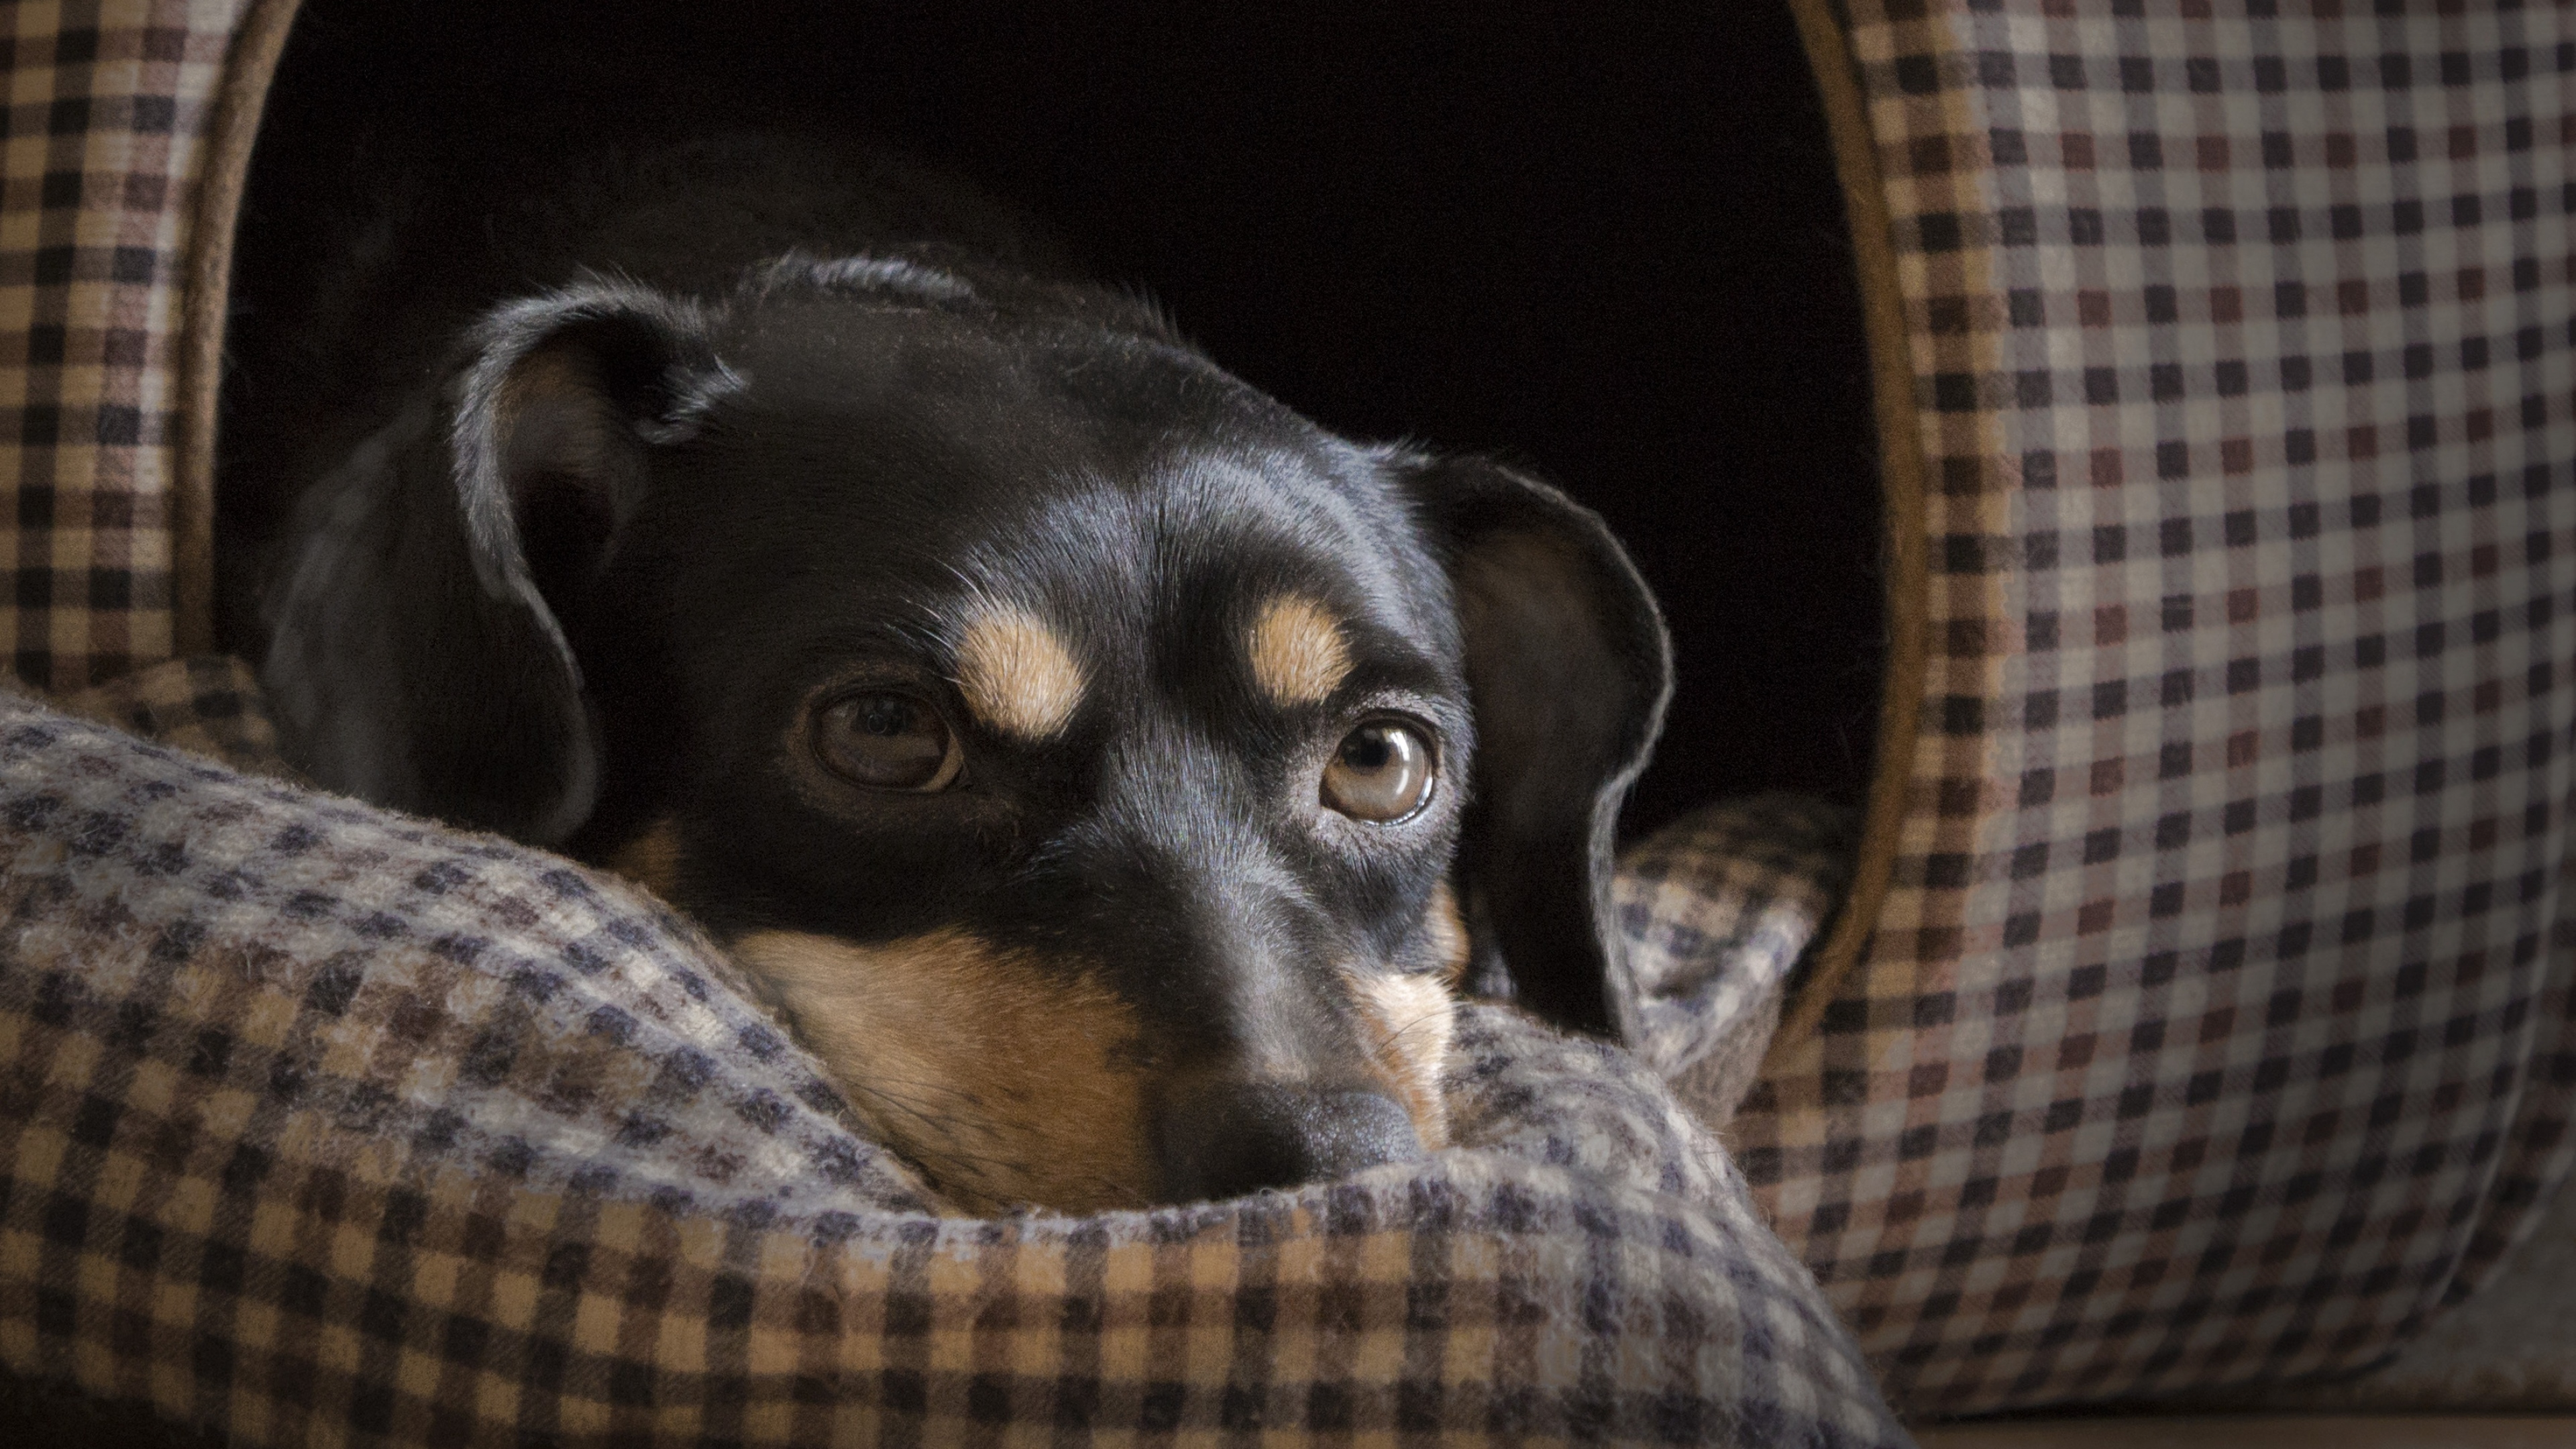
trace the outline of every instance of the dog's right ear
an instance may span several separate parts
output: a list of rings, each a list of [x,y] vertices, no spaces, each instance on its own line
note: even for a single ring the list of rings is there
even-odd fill
[[[1522,1005],[1560,1026],[1634,1040],[1623,945],[1610,898],[1614,825],[1628,787],[1646,763],[1671,689],[1670,647],[1658,610],[1644,581],[1601,519],[1544,483],[1488,461],[1399,456],[1421,519],[1445,567],[1459,620],[1462,659],[1478,736],[1456,874],[1472,947],[1470,978],[1485,985],[1507,979]]]
[[[686,441],[712,401],[732,385],[699,307],[638,287],[596,282],[500,308],[478,326],[435,409],[425,398],[364,444],[304,501],[291,532],[286,576],[269,612],[269,648],[262,672],[292,760],[322,784],[375,801],[551,845],[565,841],[589,816],[597,791],[596,731],[584,698],[581,668],[559,617],[600,567],[644,493],[653,449]]]

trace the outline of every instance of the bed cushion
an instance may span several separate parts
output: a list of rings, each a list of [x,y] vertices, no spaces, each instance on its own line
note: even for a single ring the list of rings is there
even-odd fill
[[[1761,1068],[1785,1007],[1803,983],[1811,944],[1822,936],[1848,885],[1857,821],[1849,808],[1786,792],[1706,805],[1623,850],[1613,886],[1637,1028],[1631,1047],[1711,1129],[1725,1130]]]
[[[2576,739],[2575,333],[2576,10],[2563,6],[2066,4],[2037,0],[1796,0],[1844,172],[1882,410],[1892,640],[1880,759],[1848,916],[1789,1013],[1732,1130],[1748,1180],[1910,1412],[1952,1414],[2156,1396],[2364,1372],[2491,1282],[2554,1185],[2576,1172],[2576,891],[2570,891],[2570,739]]]
[[[951,1217],[906,1166],[854,1133],[842,1102],[689,925],[626,886],[553,857],[236,772],[13,696],[0,701],[0,1368],[269,1445],[388,1433],[398,1440],[812,1443],[874,1430],[938,1436],[1276,1429],[1705,1443],[1875,1445],[1906,1442],[1807,1274],[1762,1225],[1725,1155],[1655,1077],[1612,1048],[1558,1038],[1498,1006],[1465,1010],[1446,1088],[1459,1146],[1424,1164],[1228,1203],[1089,1217]]]

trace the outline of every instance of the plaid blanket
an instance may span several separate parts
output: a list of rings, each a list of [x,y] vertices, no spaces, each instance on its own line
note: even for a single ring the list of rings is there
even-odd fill
[[[1733,1166],[1665,1088],[1623,1053],[1550,1035],[1498,1007],[1464,1011],[1447,1089],[1459,1147],[1426,1163],[1242,1201],[1092,1217],[948,1217],[905,1166],[853,1132],[843,1103],[687,924],[623,885],[548,856],[244,775],[12,696],[0,699],[0,1368],[222,1431],[236,1443],[789,1443],[1313,1435],[1859,1446],[1906,1443],[1807,1273],[1761,1223]],[[157,686],[162,727],[192,729],[187,700],[240,713],[239,691],[203,667]]]

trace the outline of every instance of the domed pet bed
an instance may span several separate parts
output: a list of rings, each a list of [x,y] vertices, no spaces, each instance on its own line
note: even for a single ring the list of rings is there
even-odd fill
[[[294,125],[293,65],[271,95],[296,4],[101,0],[11,10],[0,343],[16,437],[1,619],[21,681],[186,755],[27,700],[0,719],[0,1356],[15,1406],[80,1417],[108,1404],[244,1442],[905,1439],[1317,1433],[1776,1443],[1900,1443],[1862,1360],[1903,1408],[1931,1415],[2278,1383],[2372,1366],[2491,1278],[2576,1156],[2565,816],[2576,692],[2575,39],[2564,7],[2387,14],[1991,1],[1794,7],[1811,73],[1778,23],[1638,5],[1593,22],[1655,105],[1658,56],[1718,54],[1822,95],[1833,154],[1723,140],[1776,163],[1754,205],[1661,175],[1636,215],[1505,207],[1486,233],[1704,235],[1691,217],[1777,208],[1794,276],[1747,252],[1744,326],[1673,314],[1655,276],[1592,265],[1568,374],[1636,350],[1757,436],[1771,414],[1781,471],[1706,480],[1641,451],[1660,492],[1568,481],[1624,529],[1674,613],[1685,688],[1616,890],[1632,975],[1633,1054],[1553,1038],[1495,1007],[1467,1011],[1446,1087],[1461,1146],[1427,1165],[1242,1202],[1091,1219],[946,1217],[901,1165],[850,1133],[834,1097],[685,926],[626,888],[539,854],[320,797],[277,779],[254,688],[214,646],[215,413],[235,236],[261,121]],[[1003,68],[958,80],[960,147],[1030,141],[993,121],[1028,78]],[[1874,403],[1886,551],[1848,489],[1872,419],[1837,404],[1866,376]],[[1693,409],[1647,392],[1623,427],[1687,438]],[[1738,574],[1770,580],[1772,613],[1707,612]],[[1040,55],[1059,37],[977,16],[977,41]],[[1457,266],[1485,286],[1532,266],[1501,244]],[[1091,54],[1151,45],[1163,19],[1123,17]],[[1316,404],[1326,420],[1387,431],[1428,422]],[[1195,326],[1187,269],[1144,267]],[[1767,661],[1732,693],[1708,685],[1740,651]],[[1827,795],[1689,807],[1766,784]],[[1332,137],[1302,136],[1269,159],[1285,177]],[[1538,61],[1603,52],[1542,35]]]

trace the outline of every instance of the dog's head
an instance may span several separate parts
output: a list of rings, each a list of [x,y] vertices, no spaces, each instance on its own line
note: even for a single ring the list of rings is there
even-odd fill
[[[1612,1027],[1605,871],[1615,806],[1651,742],[1667,687],[1666,646],[1651,599],[1597,518],[1509,469],[1344,442],[1225,374],[1124,298],[877,262],[788,263],[711,306],[602,282],[505,308],[474,339],[408,485],[416,512],[450,489],[462,527],[354,598],[347,560],[392,526],[360,504],[329,499],[278,615],[268,673],[315,761],[364,760],[369,794],[576,850],[643,881],[709,926],[827,1065],[870,1126],[964,1202],[1084,1209],[1227,1195],[1411,1157],[1444,1141],[1439,1089],[1453,984],[1508,967],[1523,1002],[1573,1027]]]

